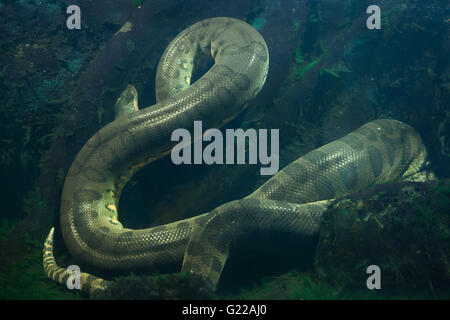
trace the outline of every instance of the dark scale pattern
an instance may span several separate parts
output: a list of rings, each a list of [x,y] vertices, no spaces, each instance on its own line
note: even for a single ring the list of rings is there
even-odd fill
[[[370,141],[372,142],[376,141],[377,137],[373,130],[367,127],[363,127],[358,130],[358,132]]]
[[[246,91],[250,89],[250,80],[246,75],[239,73],[237,73],[234,77],[232,86],[230,87],[232,91]]]
[[[85,167],[82,172],[83,174],[88,180],[96,182],[100,182],[100,183],[108,181],[107,180],[107,176],[103,173],[98,170],[98,169],[91,167]]]
[[[82,171],[83,167],[77,159],[72,163],[72,164],[68,173],[68,176],[72,177],[80,175]]]
[[[240,54],[241,50],[240,48],[235,45],[227,45],[229,46],[224,46],[219,53],[219,55],[223,55],[225,56],[229,55],[231,56]]]
[[[328,155],[323,152],[318,150],[315,150],[310,152],[303,157],[303,159],[308,161],[312,164],[318,164],[322,162],[327,156]]]
[[[78,203],[83,202],[90,202],[99,201],[102,197],[101,193],[98,192],[93,190],[84,189],[80,189],[74,192],[74,201]]]
[[[350,134],[340,139],[340,141],[357,150],[362,150],[364,145],[363,141],[356,136],[357,135]]]
[[[407,134],[406,136],[406,131],[402,131],[401,137],[402,147],[403,145],[402,152],[402,162],[405,163],[409,163],[411,160],[412,151],[412,147],[410,142],[410,138]]]
[[[320,196],[321,199],[330,199],[335,197],[336,191],[331,183],[324,181],[315,184],[314,187],[316,194]]]
[[[345,167],[340,169],[339,172],[341,180],[345,186],[348,190],[351,190],[357,185],[358,181],[358,171],[356,166],[354,163],[350,163]]]
[[[300,185],[305,184],[309,181],[310,176],[307,171],[305,167],[305,166],[298,162],[294,162],[290,164],[282,171],[286,174],[286,175],[291,177],[295,177],[295,180],[296,184]]]
[[[369,157],[374,176],[377,177],[381,174],[383,167],[383,161],[381,153],[378,149],[372,146],[368,146],[367,150]]]
[[[157,76],[156,82],[156,86],[157,88],[164,87],[167,85],[167,81],[161,76],[159,76],[158,78]]]
[[[105,165],[105,166],[108,170],[112,170],[114,165],[115,160],[114,162],[115,157],[114,156],[114,152],[110,145],[106,144],[99,147],[98,152],[100,159]]]
[[[210,259],[209,266],[211,269],[212,270],[218,273],[221,273],[223,268],[223,266],[220,260],[215,256],[211,256]]]
[[[188,256],[193,257],[201,254],[204,250],[205,245],[198,241],[194,241],[187,247],[186,254]]]
[[[98,229],[100,230],[104,232],[104,233],[108,233],[110,231],[108,227],[104,226],[102,226]]]
[[[382,142],[386,151],[386,153],[388,157],[389,164],[391,167],[394,163],[396,152],[396,147],[397,143],[396,140],[390,138],[384,134],[380,134],[380,139]]]
[[[188,228],[190,228],[190,224],[187,222],[182,222],[177,224],[177,229],[184,230]]]
[[[158,94],[158,99],[162,101],[167,99],[169,96],[168,92],[166,91],[159,91]]]

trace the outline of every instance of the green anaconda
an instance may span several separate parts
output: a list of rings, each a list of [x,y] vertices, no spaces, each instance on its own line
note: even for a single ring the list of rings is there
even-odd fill
[[[287,166],[246,198],[226,203],[207,213],[158,227],[136,230],[124,228],[118,220],[117,208],[121,192],[128,179],[141,167],[169,153],[174,144],[170,138],[172,131],[178,128],[192,129],[194,120],[202,120],[206,127],[220,127],[238,115],[263,86],[268,72],[269,55],[265,41],[255,29],[244,22],[230,18],[212,18],[197,23],[186,29],[171,42],[159,62],[156,78],[157,105],[135,111],[136,104],[118,115],[116,119],[100,130],[84,145],[68,171],[63,190],[60,212],[61,231],[68,250],[78,262],[104,269],[120,270],[183,262],[182,270],[201,276],[214,290],[227,259],[231,243],[250,230],[274,230],[308,236],[318,233],[321,216],[333,199],[362,189],[373,184],[406,178],[418,172],[426,164],[427,152],[419,136],[412,127],[398,121],[382,119],[369,122],[350,134],[308,153]],[[44,269],[49,278],[64,284],[69,276],[64,268],[58,267],[53,256],[53,228],[44,245]],[[191,85],[191,80],[196,58],[209,55],[215,62],[208,72]],[[81,276],[82,289],[88,292],[106,287],[108,282],[84,272]]]

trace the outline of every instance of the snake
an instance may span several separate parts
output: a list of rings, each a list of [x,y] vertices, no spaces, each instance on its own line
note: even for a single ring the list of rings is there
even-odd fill
[[[369,122],[343,137],[305,154],[278,172],[252,193],[244,198],[225,203],[206,213],[163,225],[142,229],[127,229],[119,222],[117,210],[121,193],[126,183],[139,169],[169,154],[174,145],[170,138],[176,128],[193,128],[193,121],[201,119],[207,127],[222,127],[242,112],[263,87],[269,71],[269,53],[266,42],[258,31],[244,21],[226,17],[215,17],[198,22],[184,30],[169,43],[159,62],[156,74],[156,104],[142,109],[138,107],[136,90],[132,87],[127,88],[116,103],[116,118],[93,135],[78,153],[65,178],[60,207],[60,228],[66,247],[75,260],[83,264],[106,270],[131,270],[137,268],[156,270],[159,266],[181,264],[181,271],[201,277],[207,287],[215,290],[233,244],[248,233],[278,231],[311,238],[319,232],[321,218],[334,199],[347,195],[372,185],[412,177],[427,165],[427,151],[419,135],[411,126],[394,119],[380,119]],[[43,266],[47,277],[63,285],[74,274],[56,264],[53,250],[54,227],[43,244]],[[90,294],[108,287],[109,281],[85,272],[80,275],[82,291]],[[212,59],[213,66],[196,81],[191,83],[199,60]]]

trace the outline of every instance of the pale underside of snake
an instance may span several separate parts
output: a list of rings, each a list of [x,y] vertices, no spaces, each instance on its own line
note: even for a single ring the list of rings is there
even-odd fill
[[[135,90],[128,88],[119,100],[116,119],[97,132],[81,149],[68,172],[63,189],[60,212],[60,225],[65,244],[76,261],[103,269],[122,270],[147,267],[153,271],[160,265],[182,263],[182,271],[200,276],[208,287],[215,289],[229,254],[231,243],[249,232],[276,231],[297,234],[302,237],[311,237],[318,233],[321,216],[333,200],[372,185],[411,177],[422,169],[427,162],[427,152],[420,137],[413,128],[399,121],[383,119],[370,122],[347,135],[306,154],[287,166],[246,198],[226,203],[207,213],[158,227],[136,230],[124,228],[118,220],[117,208],[122,189],[131,176],[145,165],[168,154],[174,145],[170,138],[173,131],[178,128],[192,129],[194,120],[202,120],[205,127],[214,128],[220,127],[238,115],[261,89],[268,74],[269,55],[265,41],[254,28],[242,21],[230,18],[213,18],[196,23],[182,32],[170,43],[159,62],[156,78],[157,105],[138,110]],[[57,266],[53,254],[53,228],[44,244],[43,265],[48,277],[64,285],[69,276],[66,269]],[[82,290],[89,293],[105,288],[109,282],[86,273],[81,273]],[[196,62],[202,57],[211,57],[215,65],[191,86],[191,78]]]

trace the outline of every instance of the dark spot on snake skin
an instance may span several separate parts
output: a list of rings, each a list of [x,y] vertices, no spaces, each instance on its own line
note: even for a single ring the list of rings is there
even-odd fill
[[[322,199],[330,199],[334,197],[336,193],[336,192],[332,184],[330,183],[324,183],[320,184],[316,183],[314,187],[316,192],[321,198]]]
[[[205,37],[205,33],[203,32],[199,32],[197,35],[197,41],[199,42],[203,41]]]
[[[405,131],[402,131],[401,135],[402,145],[403,146],[402,151],[403,149],[402,155],[403,163],[409,163],[411,155],[412,150],[410,140],[408,136]]]
[[[218,273],[221,273],[223,266],[220,260],[215,256],[211,256],[209,260],[209,265],[210,269]]]
[[[102,197],[102,196],[99,192],[92,190],[84,189],[80,189],[74,192],[74,198],[75,202],[90,202],[99,201]]]
[[[49,278],[51,278],[53,280],[55,280],[54,276],[55,270],[51,270],[51,272],[50,270],[48,274]]]
[[[308,153],[303,158],[313,164],[317,165],[321,163],[325,158],[326,160],[326,155],[325,153],[320,151],[315,150]]]
[[[177,224],[177,229],[185,229],[190,228],[190,224],[186,222],[181,222]]]
[[[309,176],[306,169],[301,163],[297,162],[294,162],[290,164],[282,171],[294,179],[296,183],[305,183],[309,180]]]
[[[114,246],[114,253],[120,256],[124,249],[130,241],[133,233],[132,231],[126,231],[119,235],[118,239],[115,245]]]
[[[197,241],[191,241],[188,246],[186,250],[186,254],[189,256],[197,256],[201,254],[204,250],[204,246],[201,242]]]
[[[373,130],[367,127],[362,127],[358,132],[365,137],[370,141],[376,141],[377,138],[376,135]]]
[[[133,133],[127,130],[125,130],[120,133],[119,132],[120,146],[117,148],[120,150],[127,150],[127,156],[132,158],[132,157],[140,155],[142,152],[142,143],[143,142],[138,139],[136,139]],[[157,135],[152,135],[152,138],[157,137]],[[159,130],[157,129],[155,128],[155,130]]]
[[[250,87],[250,80],[246,75],[237,73],[233,79],[233,84],[231,88],[232,90],[247,91]]]
[[[87,141],[86,146],[89,146],[93,148],[93,149],[97,149],[103,142],[103,140],[101,136],[100,132],[98,132],[93,136],[92,136],[88,142]]]
[[[355,149],[360,150],[362,149],[364,145],[362,141],[359,138],[352,134],[350,134],[340,139],[340,141]]]
[[[335,155],[335,156],[325,161],[319,161],[317,165],[318,170],[323,171],[325,171],[333,168],[337,168],[346,160],[344,160],[342,155]],[[321,159],[325,159],[327,158],[323,158]]]
[[[219,237],[215,242],[214,240],[214,248],[219,252],[225,255],[229,254],[229,248],[232,235],[236,236],[235,229],[236,226],[230,223],[233,219],[231,218],[227,218],[229,219],[224,219],[223,224],[225,226],[220,228],[220,234],[224,236]]]
[[[162,77],[158,77],[156,80],[156,87],[158,88],[165,87],[167,85],[167,81],[163,78]]]
[[[69,170],[68,175],[69,176],[75,176],[79,175],[82,171],[83,167],[82,166],[78,160],[77,158],[72,164]]]
[[[212,42],[216,40],[219,37],[226,31],[227,31],[228,27],[229,27],[228,22],[227,24],[216,29],[214,31],[211,35],[210,37],[210,41]]]
[[[89,274],[86,280],[86,281],[84,289],[86,292],[89,292],[91,288],[93,281],[95,281],[97,278],[94,276]]]
[[[61,269],[57,270],[54,274],[55,279],[59,279],[60,275],[64,272],[66,272],[66,270],[64,269]]]
[[[204,20],[203,22],[200,22],[200,27],[204,29],[209,27],[211,21],[210,19],[206,19],[208,20]]]
[[[276,182],[275,180],[271,180],[267,182],[260,187],[260,191],[266,195],[270,195],[275,188],[276,184]]]
[[[373,172],[375,177],[378,177],[382,171],[383,166],[383,162],[381,152],[373,146],[369,146],[367,149],[368,155],[369,153],[369,158]]]
[[[135,141],[136,140],[134,136],[131,132],[127,130],[123,130],[119,135],[119,137],[121,145],[122,148],[126,148],[134,145]]]
[[[225,65],[220,64],[216,64],[210,69],[213,70],[214,70],[214,74],[217,74],[218,77],[223,78],[229,78],[233,76],[234,72],[231,68]],[[212,83],[209,85],[213,85]]]
[[[120,237],[125,239],[126,238],[131,238],[133,236],[133,232],[131,231],[125,231],[127,232],[123,232]]]
[[[114,154],[113,149],[108,145],[104,145],[100,147],[98,151],[101,159],[108,169],[112,169],[114,162],[115,157]]]
[[[240,48],[238,47],[234,44],[229,44],[228,46],[222,47],[218,54],[221,56],[231,56],[238,55],[240,52]]]
[[[171,78],[174,79],[178,79],[180,75],[180,71],[177,69],[176,68],[174,72],[171,76]]]
[[[210,218],[210,216],[208,213],[207,215],[203,215],[196,218],[195,220],[195,224],[198,226],[202,226],[208,222]]]
[[[356,165],[353,163],[349,163],[348,165],[340,170],[339,171],[340,176],[343,183],[346,187],[348,190],[352,189],[357,185],[358,179],[358,173]]]
[[[175,92],[177,93],[182,91],[185,87],[179,84],[175,86]]]
[[[104,226],[102,226],[98,229],[106,233],[108,233],[110,231],[108,227]]]
[[[220,40],[218,44],[219,46],[223,46],[225,43],[225,41],[224,40]]]
[[[166,100],[169,96],[168,92],[166,91],[162,91],[158,92],[158,99],[162,100]]]
[[[108,193],[111,193],[112,198],[116,198],[117,195],[115,190],[111,189],[106,189],[107,194]]]
[[[237,100],[236,96],[229,90],[225,88],[221,88],[217,93],[216,97],[216,101],[218,102],[220,106],[223,110],[227,110],[230,107],[235,105]]]
[[[115,212],[115,211],[109,207],[113,205],[112,203],[107,203],[109,204],[105,204],[105,208],[110,212],[116,213]]]
[[[70,275],[66,273],[62,278],[62,283],[66,283],[70,276]]]
[[[393,164],[395,159],[395,155],[396,151],[395,144],[396,144],[393,139],[391,139],[385,135],[383,133],[381,136],[380,134],[380,139],[384,145],[385,147],[388,158],[389,164],[391,167]]]
[[[213,104],[206,100],[204,100],[199,103],[195,109],[199,114],[202,119],[207,119],[211,116],[212,116],[215,111],[214,108],[214,104]]]
[[[99,171],[99,170],[92,167],[86,167],[85,169],[84,167],[83,173],[86,178],[91,181],[102,183],[107,181],[107,179],[106,175]]]
[[[98,212],[94,210],[90,210],[90,209],[88,210],[83,210],[83,214],[89,219],[93,219],[97,218],[99,214],[98,213]]]

